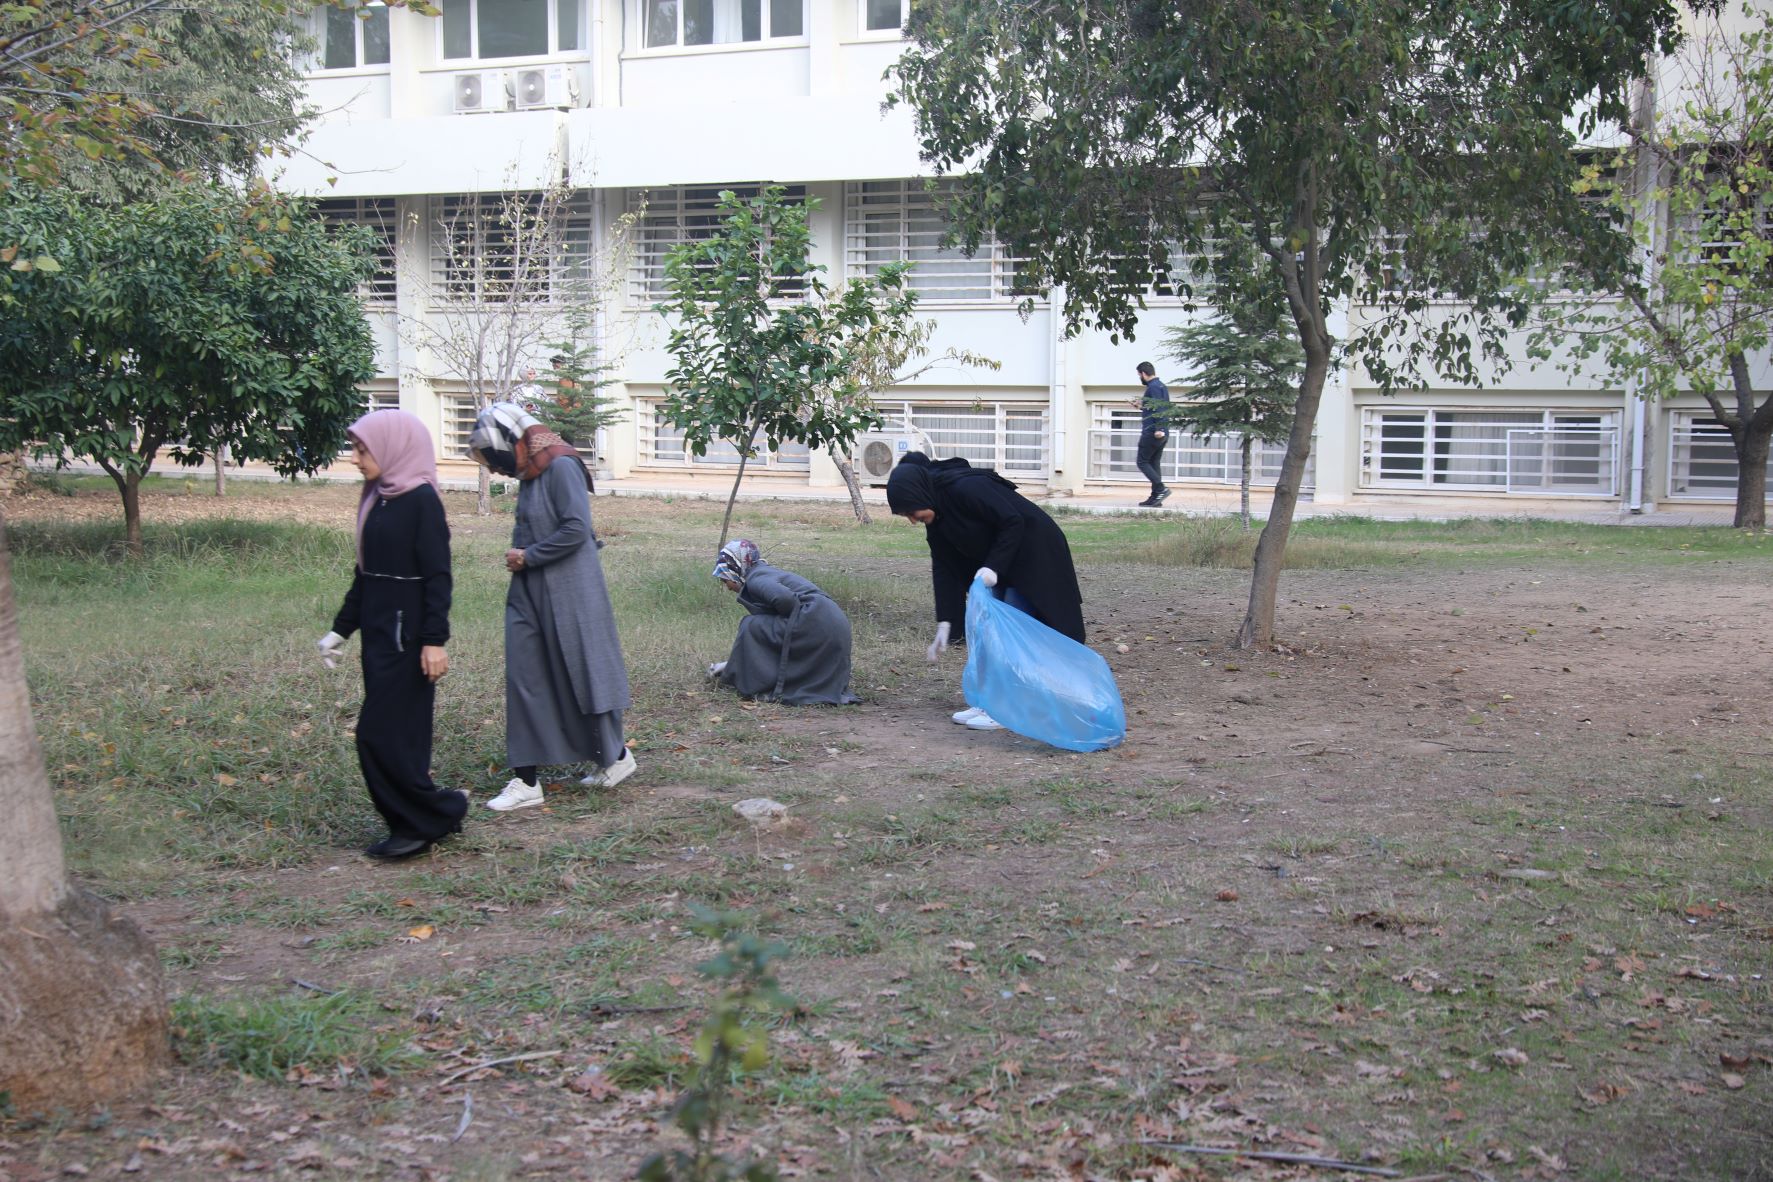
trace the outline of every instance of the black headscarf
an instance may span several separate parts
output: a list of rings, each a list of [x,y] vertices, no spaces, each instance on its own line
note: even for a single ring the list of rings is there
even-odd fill
[[[1013,490],[1017,486],[991,469],[974,469],[964,457],[954,457],[939,461],[931,460],[925,453],[912,451],[905,454],[889,476],[886,493],[890,511],[896,515],[904,515],[928,508],[935,508],[938,493],[960,480],[976,478],[993,480]]]

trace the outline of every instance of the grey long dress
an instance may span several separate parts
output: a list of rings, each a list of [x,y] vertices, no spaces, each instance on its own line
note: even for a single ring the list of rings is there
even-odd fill
[[[814,584],[795,573],[759,562],[749,573],[737,599],[751,613],[744,618],[719,681],[748,696],[796,704],[851,704],[860,700],[850,692],[852,634],[849,620],[840,607]]]
[[[623,750],[622,713],[632,702],[615,621],[593,535],[589,498],[582,469],[572,457],[557,457],[541,475],[520,485],[512,545],[524,551],[525,569],[512,575],[505,615],[507,738],[508,763],[516,767],[592,762],[605,767],[619,759]]]

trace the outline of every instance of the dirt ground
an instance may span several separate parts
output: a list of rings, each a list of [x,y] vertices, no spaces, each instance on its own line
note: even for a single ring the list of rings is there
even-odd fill
[[[1137,1140],[1240,1145],[1350,1159],[1418,1178],[1771,1178],[1773,886],[1762,871],[1659,903],[1648,867],[1719,837],[1765,842],[1773,732],[1765,566],[1714,562],[1703,567],[1300,571],[1283,579],[1281,652],[1233,653],[1224,645],[1247,593],[1245,572],[1116,567],[1083,571],[1088,630],[1118,676],[1131,726],[1122,748],[1086,757],[951,725],[959,675],[893,670],[893,690],[845,712],[748,709],[761,740],[734,753],[793,799],[791,826],[643,842],[595,868],[547,868],[547,897],[487,903],[434,937],[321,953],[326,927],[203,926],[219,900],[276,895],[336,911],[366,888],[423,901],[452,876],[488,875],[497,861],[540,868],[559,846],[682,819],[684,806],[729,803],[719,791],[643,772],[607,806],[504,817],[466,851],[420,865],[359,870],[348,851],[218,884],[228,895],[134,901],[122,909],[167,948],[222,940],[222,952],[168,966],[174,990],[357,988],[389,996],[436,1062],[366,1083],[339,1074],[272,1084],[186,1067],[99,1127],[17,1128],[0,1137],[0,1182],[67,1177],[624,1178],[660,1135],[672,1089],[576,1084],[649,1041],[686,1045],[701,1012],[680,897],[696,883],[729,882],[725,903],[770,909],[801,943],[782,980],[811,1016],[774,1034],[780,1065],[817,1086],[752,1097],[735,1147],[764,1146],[789,1178],[1353,1178],[1317,1167],[1129,1150]],[[560,991],[564,1005],[520,1005],[526,972],[597,933],[655,950],[620,977],[629,1005]],[[568,932],[551,922],[579,874],[604,876],[625,902]],[[1569,1061],[1533,1049],[1508,1084],[1507,1052],[1534,1023],[1564,1025]],[[511,1001],[467,1000],[450,982],[496,976],[505,964]],[[1598,931],[1583,895],[1623,883],[1606,928]],[[353,490],[321,489],[311,511],[335,525]],[[1441,1033],[1468,1004],[1489,1007],[1446,1046]],[[859,862],[891,838],[895,857]]]

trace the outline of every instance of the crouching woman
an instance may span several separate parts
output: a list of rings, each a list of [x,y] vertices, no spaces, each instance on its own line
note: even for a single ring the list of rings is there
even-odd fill
[[[749,614],[742,619],[728,659],[710,667],[710,674],[743,696],[794,704],[852,704],[860,700],[850,692],[852,635],[850,622],[841,608],[816,585],[796,573],[766,564],[754,542],[740,538],[723,546],[711,575],[736,594]]]

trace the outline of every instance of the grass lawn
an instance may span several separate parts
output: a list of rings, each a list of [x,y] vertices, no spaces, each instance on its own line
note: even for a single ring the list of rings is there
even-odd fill
[[[791,1177],[926,1179],[1354,1178],[1335,1169],[1169,1149],[1176,1144],[1336,1159],[1413,1178],[1744,1179],[1773,1176],[1773,792],[1766,540],[1727,530],[1582,526],[1523,520],[1415,523],[1314,519],[1295,527],[1275,652],[1233,652],[1253,539],[1228,520],[1060,515],[1079,563],[1091,640],[1116,669],[1132,725],[1122,748],[1086,757],[952,726],[962,656],[930,669],[928,563],[919,532],[896,521],[859,528],[840,505],[741,503],[733,532],[826,588],[851,614],[861,707],[798,710],[734,699],[700,675],[729,646],[739,609],[710,577],[720,504],[599,498],[598,525],[636,699],[628,724],[642,772],[611,794],[591,795],[559,768],[545,808],[502,817],[477,807],[466,832],[413,864],[371,865],[357,851],[380,835],[351,747],[359,688],[352,662],[327,672],[312,653],[348,582],[352,488],[235,485],[222,503],[157,480],[145,487],[146,559],[117,561],[107,487],[84,481],[7,507],[29,674],[72,867],[157,939],[174,996],[180,1066],[159,1091],[92,1123],[0,1123],[0,1179],[130,1170],[152,1178],[625,1178],[662,1143],[712,991],[694,968],[712,949],[689,925],[693,905],[724,907],[787,947],[780,980],[800,1009],[772,1026],[770,1063],[737,1084],[729,1152],[760,1154]],[[471,496],[449,494],[457,573],[450,674],[439,697],[436,775],[483,800],[503,784],[502,603],[510,503],[476,519]],[[755,831],[730,806],[758,795],[789,805],[787,824]]]

